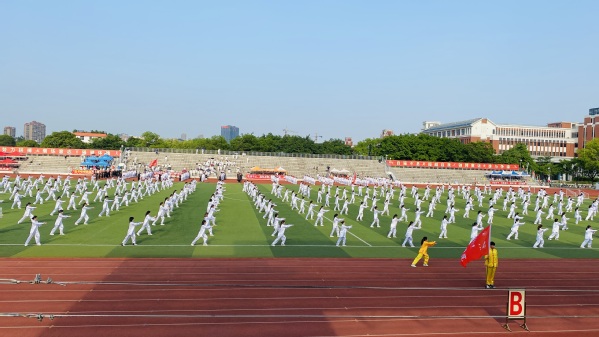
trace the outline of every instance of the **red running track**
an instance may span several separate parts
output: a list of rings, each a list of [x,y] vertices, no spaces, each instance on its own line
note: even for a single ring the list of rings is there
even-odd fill
[[[63,337],[82,336],[343,336],[491,336],[523,333],[547,336],[599,336],[599,260],[501,260],[496,279],[496,290],[484,289],[484,268],[480,260],[463,269],[457,260],[431,260],[430,267],[411,268],[409,260],[400,259],[55,259],[0,259],[0,314],[0,336],[58,336]],[[525,332],[514,322],[510,322],[511,334],[504,327],[508,288],[525,288],[527,298],[527,324],[531,332]],[[65,284],[29,284],[36,274]]]

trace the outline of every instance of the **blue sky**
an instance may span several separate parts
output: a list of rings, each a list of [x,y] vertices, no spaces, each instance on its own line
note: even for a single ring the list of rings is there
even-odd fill
[[[383,129],[392,129],[396,134],[418,132],[425,120],[451,122],[484,116],[498,123],[541,125],[557,121],[582,121],[590,108],[599,107],[599,26],[595,15],[599,12],[599,1],[360,1],[338,0],[300,1],[16,1],[0,0],[0,114],[4,126],[15,126],[21,136],[24,123],[35,120],[46,124],[48,132],[78,129],[137,135],[150,130],[165,138],[220,135],[220,125],[237,125],[242,133],[282,134],[285,128],[301,136],[320,134],[324,139],[352,137],[355,141],[377,137]]]

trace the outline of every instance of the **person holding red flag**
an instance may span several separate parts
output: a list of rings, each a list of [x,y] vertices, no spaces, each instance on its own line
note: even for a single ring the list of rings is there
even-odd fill
[[[491,241],[489,247],[488,255],[485,256],[486,278],[486,288],[491,289],[495,288],[494,285],[494,279],[498,264],[498,253],[495,247],[495,242]]]

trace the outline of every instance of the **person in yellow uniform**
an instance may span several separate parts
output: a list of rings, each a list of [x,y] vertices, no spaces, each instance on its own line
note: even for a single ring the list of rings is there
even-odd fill
[[[486,268],[486,288],[489,289],[495,288],[494,285],[494,279],[498,264],[498,254],[495,244],[492,240],[490,243],[489,252],[485,257],[485,262],[484,264]]]
[[[424,261],[423,266],[428,266],[429,256],[427,252],[428,247],[436,245],[435,241],[430,242],[426,240],[428,239],[426,236],[422,238],[421,243],[421,247],[419,250],[418,254],[411,264],[412,267],[416,267],[416,265],[421,258],[424,257]]]

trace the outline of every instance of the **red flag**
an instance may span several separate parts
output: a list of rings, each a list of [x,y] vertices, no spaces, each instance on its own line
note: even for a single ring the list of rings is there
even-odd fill
[[[474,240],[468,245],[464,251],[461,256],[461,265],[465,267],[471,261],[477,260],[484,256],[488,254],[489,246],[490,235],[490,231],[491,225],[482,230]]]
[[[152,167],[157,165],[157,159],[154,159],[154,160],[150,162],[149,167]]]

